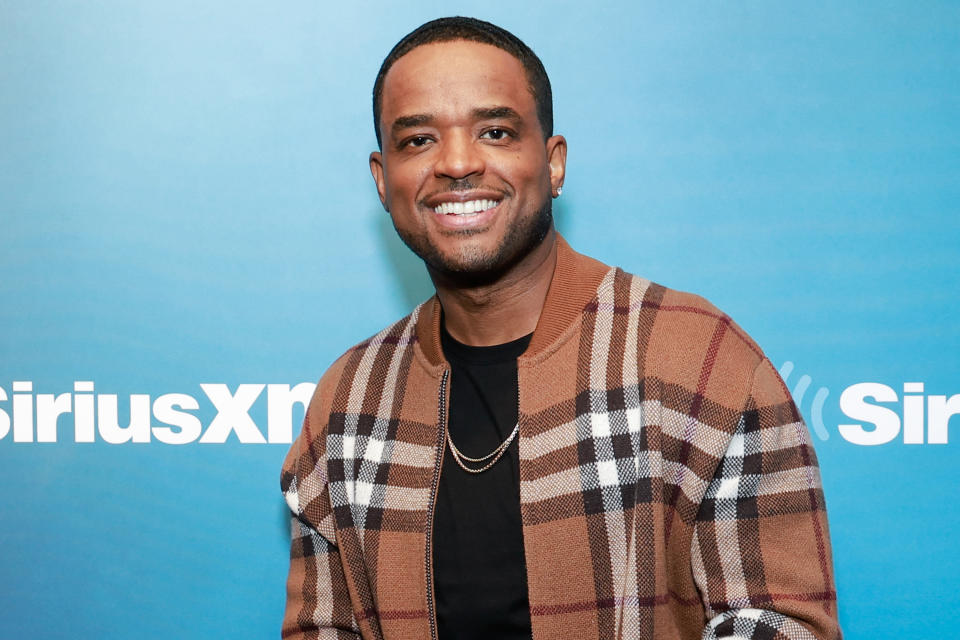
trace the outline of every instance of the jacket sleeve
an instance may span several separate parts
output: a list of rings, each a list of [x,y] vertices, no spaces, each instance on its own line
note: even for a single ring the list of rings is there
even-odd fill
[[[340,552],[337,546],[327,478],[324,438],[312,438],[311,413],[316,413],[308,410],[303,429],[288,454],[281,477],[281,486],[291,512],[292,536],[286,606],[282,628],[282,637],[300,640],[315,639],[360,640],[359,630],[352,608]]]
[[[735,431],[708,487],[697,515],[691,549],[693,572],[708,617],[702,639],[745,638],[772,640],[805,639],[836,640],[840,639],[826,512],[819,471],[809,435],[785,385],[768,359],[763,358],[754,371],[751,388]]]

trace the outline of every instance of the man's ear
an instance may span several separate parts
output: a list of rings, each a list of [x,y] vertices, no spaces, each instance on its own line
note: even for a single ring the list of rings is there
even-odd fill
[[[557,197],[564,182],[567,148],[567,144],[565,138],[560,135],[556,135],[547,139],[546,144],[547,159],[549,164],[551,187],[553,197]]]
[[[379,198],[385,210],[389,213],[389,208],[387,204],[386,195],[386,189],[382,156],[381,151],[373,151],[370,155],[369,160],[370,170],[375,183]]]

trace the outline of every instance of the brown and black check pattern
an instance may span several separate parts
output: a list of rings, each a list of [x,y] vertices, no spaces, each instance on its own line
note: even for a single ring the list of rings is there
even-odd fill
[[[532,625],[534,638],[754,638],[758,639],[839,638],[827,523],[817,463],[801,419],[775,369],[758,348],[729,318],[697,296],[676,292],[574,253],[560,238],[556,270],[541,318],[527,352],[518,360],[520,416],[520,495]],[[433,298],[407,318],[347,352],[325,374],[284,467],[282,486],[293,513],[293,537],[284,638],[435,638],[431,556],[432,508],[442,462],[449,370],[439,346],[439,306]]]

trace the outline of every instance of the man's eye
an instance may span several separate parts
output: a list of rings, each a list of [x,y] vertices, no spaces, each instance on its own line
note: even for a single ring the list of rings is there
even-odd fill
[[[502,140],[510,136],[510,134],[507,130],[495,128],[488,130],[481,134],[481,138],[493,140]]]
[[[427,144],[431,140],[425,136],[415,136],[407,141],[407,145],[413,147],[421,147]]]

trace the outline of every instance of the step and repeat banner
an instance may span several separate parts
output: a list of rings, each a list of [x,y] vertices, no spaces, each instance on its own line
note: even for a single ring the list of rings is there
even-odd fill
[[[512,30],[541,55],[554,85],[556,130],[569,141],[568,176],[555,210],[558,227],[576,249],[669,286],[697,292],[724,309],[757,340],[780,370],[809,425],[821,463],[834,547],[841,621],[850,640],[955,636],[954,612],[960,607],[957,494],[960,464],[960,7],[954,3],[517,3],[496,0],[490,3],[156,2],[0,2],[0,600],[0,638],[265,638],[279,635],[288,551],[287,511],[279,491],[279,469],[319,375],[343,350],[403,315],[432,292],[422,266],[397,240],[368,174],[367,156],[375,146],[369,95],[381,59],[399,38],[426,19],[452,14],[476,15]]]

